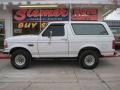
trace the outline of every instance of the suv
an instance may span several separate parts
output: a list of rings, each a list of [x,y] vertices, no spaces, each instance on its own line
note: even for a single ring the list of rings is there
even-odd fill
[[[5,48],[4,53],[6,53],[10,54],[11,58],[11,63],[14,67],[18,69],[22,69],[28,67],[33,57],[34,58],[67,58],[73,58],[73,57],[78,59],[79,63],[83,68],[88,69],[93,69],[98,65],[99,61],[99,57],[106,56],[114,55],[115,41],[114,37],[110,29],[105,22],[79,22],[73,21],[75,22],[70,21],[72,22],[50,22],[46,28],[38,35],[28,35],[16,36],[5,39],[4,46]]]

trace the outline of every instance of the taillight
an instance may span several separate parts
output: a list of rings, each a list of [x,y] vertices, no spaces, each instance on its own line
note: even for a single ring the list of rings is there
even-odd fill
[[[116,45],[116,41],[114,39],[112,42],[112,49],[115,49]]]
[[[5,39],[4,44],[4,48],[7,48],[8,46],[8,45]]]

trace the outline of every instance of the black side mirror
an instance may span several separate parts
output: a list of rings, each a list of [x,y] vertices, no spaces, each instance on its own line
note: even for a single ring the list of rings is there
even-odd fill
[[[52,36],[52,31],[50,29],[48,38],[50,38],[50,41]]]

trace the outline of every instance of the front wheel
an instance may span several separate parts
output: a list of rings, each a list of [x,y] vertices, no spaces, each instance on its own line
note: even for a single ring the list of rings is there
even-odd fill
[[[88,50],[84,51],[80,54],[78,58],[79,60],[80,65],[84,68],[87,69],[92,69],[96,68],[99,62],[99,56],[97,52],[91,50]]]
[[[11,56],[11,62],[12,66],[18,69],[23,69],[28,67],[31,61],[31,57],[29,53],[25,50],[17,50],[13,52]]]

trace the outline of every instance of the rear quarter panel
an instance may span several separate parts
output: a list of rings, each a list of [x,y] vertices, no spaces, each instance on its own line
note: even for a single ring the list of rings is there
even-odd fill
[[[106,30],[108,33],[108,35],[75,35],[75,34],[72,28],[71,24],[69,24],[70,26],[70,28],[69,28],[71,31],[68,30],[69,34],[68,37],[69,35],[69,56],[72,57],[77,57],[80,50],[86,47],[94,47],[98,49],[103,57],[106,53],[106,55],[108,54],[112,54],[114,53],[114,49],[112,49],[112,42],[114,39],[114,37],[108,26],[104,23],[100,23],[103,24],[106,29]]]

